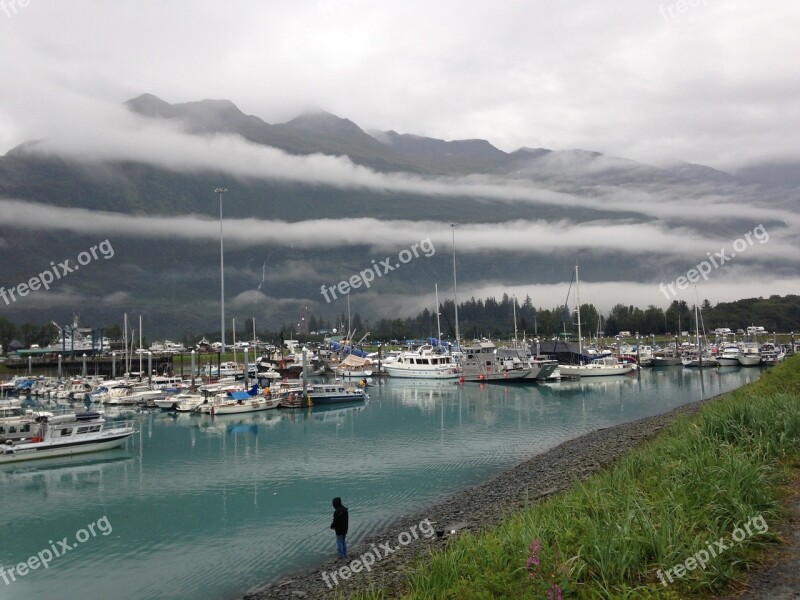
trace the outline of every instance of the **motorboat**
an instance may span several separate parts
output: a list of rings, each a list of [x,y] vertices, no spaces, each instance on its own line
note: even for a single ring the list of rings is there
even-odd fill
[[[307,395],[312,405],[317,406],[344,403],[364,401],[369,397],[364,388],[356,385],[346,385],[340,382],[328,383],[312,384],[307,387]]]
[[[0,464],[4,464],[28,460],[58,457],[100,451],[120,446],[137,431],[132,427],[106,427],[106,422],[102,414],[97,412],[89,412],[64,415],[35,417],[31,437],[16,441],[8,441],[0,447]]]
[[[505,382],[521,380],[532,372],[532,367],[521,360],[506,360],[502,355],[498,356],[494,342],[483,340],[462,348],[461,369],[461,377],[463,381],[482,382],[500,381]]]
[[[383,363],[382,368],[390,377],[424,379],[457,379],[459,375],[459,366],[453,360],[452,355],[435,350],[432,345],[425,345],[414,351],[408,351],[399,353],[394,361]]]
[[[740,354],[738,358],[739,364],[742,366],[757,366],[761,364],[761,356],[760,347],[757,342],[744,342],[740,349]]]
[[[760,349],[761,359],[761,364],[768,366],[772,366],[781,362],[785,357],[785,353],[772,342],[763,343]]]
[[[741,353],[739,345],[734,343],[724,343],[717,356],[717,361],[720,366],[740,366],[739,359]]]

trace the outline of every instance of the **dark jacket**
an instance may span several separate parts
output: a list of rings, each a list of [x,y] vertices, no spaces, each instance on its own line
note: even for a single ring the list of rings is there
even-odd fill
[[[346,535],[348,531],[348,510],[342,503],[339,497],[333,499],[332,503],[335,510],[330,528],[335,530],[336,535]]]

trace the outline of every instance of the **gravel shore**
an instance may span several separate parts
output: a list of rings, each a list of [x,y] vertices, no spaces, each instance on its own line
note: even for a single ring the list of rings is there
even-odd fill
[[[519,510],[531,501],[556,494],[570,487],[575,480],[584,479],[614,462],[632,448],[653,437],[675,421],[678,416],[696,413],[705,400],[681,406],[671,412],[595,431],[573,439],[504,471],[489,481],[466,489],[413,515],[403,518],[390,527],[351,546],[348,550],[351,561],[368,550],[389,543],[399,550],[374,563],[369,572],[354,573],[347,579],[329,587],[323,578],[325,572],[331,582],[330,574],[347,565],[348,561],[331,560],[314,568],[254,590],[244,596],[244,600],[262,600],[282,598],[333,598],[337,590],[346,597],[357,590],[382,589],[392,598],[402,589],[404,568],[418,555],[427,552],[430,547],[439,547],[447,543],[449,530],[476,530],[492,526],[509,514]],[[440,536],[425,537],[421,535],[405,546],[400,546],[397,537],[425,519],[430,519]]]

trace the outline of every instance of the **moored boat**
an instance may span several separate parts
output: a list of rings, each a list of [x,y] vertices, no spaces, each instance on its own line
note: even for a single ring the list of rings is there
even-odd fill
[[[14,442],[8,442],[0,447],[0,464],[29,460],[58,457],[100,451],[121,446],[136,430],[129,426],[108,428],[102,414],[95,412],[52,416],[42,416],[35,419],[36,426],[31,437]]]
[[[531,373],[532,368],[521,361],[507,361],[497,355],[495,345],[490,341],[485,340],[462,347],[461,370],[461,377],[463,381],[478,382],[484,382],[501,381],[505,382],[521,380]]]
[[[401,352],[394,361],[383,363],[382,368],[390,377],[403,378],[438,379],[455,379],[459,377],[459,367],[453,360],[452,355],[441,352],[436,352],[432,345],[425,345],[414,351]]]
[[[738,361],[741,366],[757,366],[761,364],[761,354],[759,345],[755,342],[744,342],[740,350],[740,354],[738,358]]]
[[[717,360],[720,366],[740,366],[739,359],[741,352],[739,346],[733,343],[725,343],[722,347],[717,357]]]
[[[559,369],[561,373],[562,377],[588,377],[605,376],[626,375],[636,369],[636,365],[632,363],[621,363],[615,358],[606,356],[606,357],[597,358],[586,364],[580,365],[559,365]]]

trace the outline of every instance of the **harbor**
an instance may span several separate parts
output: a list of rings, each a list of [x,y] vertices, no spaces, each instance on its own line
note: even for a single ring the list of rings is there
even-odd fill
[[[132,426],[137,432],[122,448],[84,456],[0,466],[0,488],[8,516],[7,536],[20,542],[0,549],[0,564],[16,564],[46,547],[49,540],[67,536],[86,524],[106,516],[114,533],[87,541],[44,571],[33,572],[13,583],[19,597],[108,598],[168,598],[233,599],[291,574],[323,563],[334,555],[333,537],[328,529],[331,497],[341,496],[350,509],[352,545],[375,535],[407,515],[414,514],[529,458],[586,433],[670,411],[674,408],[733,389],[758,378],[762,368],[731,367],[716,369],[645,369],[636,375],[542,384],[489,384],[378,378],[369,389],[367,402],[226,415],[163,412],[130,407],[107,411],[106,419]]]

